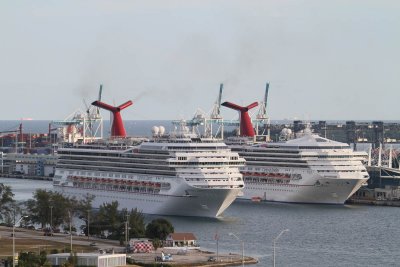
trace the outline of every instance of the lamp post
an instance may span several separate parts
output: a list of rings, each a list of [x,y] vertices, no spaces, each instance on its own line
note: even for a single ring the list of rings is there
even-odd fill
[[[237,240],[241,242],[242,254],[242,267],[244,267],[244,244],[243,240],[242,240],[237,236],[233,233],[229,233],[230,236],[234,236]]]
[[[69,210],[68,212],[70,220],[69,231],[70,229],[70,251],[72,254],[72,220],[71,213]]]
[[[288,230],[290,229],[284,229],[284,231],[283,229],[275,239],[274,237],[273,244],[273,267],[275,267],[275,247],[276,243],[281,236],[282,235],[286,232],[290,231]]]
[[[126,253],[128,253],[129,247],[129,228],[130,230],[129,223],[129,215],[127,212],[126,216],[125,229],[125,245]]]
[[[53,230],[52,215],[52,211],[53,207],[51,204],[50,209],[50,231],[51,237],[53,234]]]
[[[13,253],[12,257],[13,267],[15,267],[15,226],[19,223],[20,223],[22,219],[29,217],[27,216],[23,216],[14,224],[13,225],[13,234],[12,232],[13,240]]]

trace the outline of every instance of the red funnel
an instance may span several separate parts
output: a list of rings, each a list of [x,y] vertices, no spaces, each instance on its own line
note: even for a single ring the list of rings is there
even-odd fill
[[[122,110],[133,104],[133,102],[129,100],[129,101],[116,107],[111,106],[100,101],[93,101],[92,105],[108,110],[113,114],[113,120],[111,128],[111,137],[125,137],[126,133],[120,112]]]
[[[253,137],[255,134],[248,111],[253,108],[259,105],[255,102],[251,104],[246,107],[242,107],[237,105],[230,102],[223,102],[222,105],[229,108],[239,111],[240,117],[240,136],[246,136]]]

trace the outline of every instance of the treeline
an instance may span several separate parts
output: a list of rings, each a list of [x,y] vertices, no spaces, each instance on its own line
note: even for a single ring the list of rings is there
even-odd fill
[[[15,215],[15,211],[16,207],[14,198],[14,194],[12,192],[10,187],[0,183],[0,221],[7,225],[12,225],[13,219]]]
[[[33,225],[40,225],[42,229],[59,230],[68,230],[76,231],[78,230],[71,226],[74,218],[78,218],[82,220],[83,224],[79,230],[87,236],[89,231],[90,236],[94,236],[116,240],[124,241],[127,233],[130,238],[141,238],[146,237],[154,240],[157,247],[162,244],[157,240],[164,240],[169,234],[174,232],[174,228],[170,222],[162,218],[154,220],[146,225],[144,216],[140,210],[134,209],[129,210],[125,209],[119,209],[119,205],[117,201],[110,203],[104,203],[99,209],[94,210],[92,206],[93,196],[89,194],[80,200],[73,198],[66,197],[59,193],[40,189],[34,192],[33,198],[21,203],[17,204],[12,193],[11,188],[0,183],[0,220],[3,225],[12,226],[23,216],[27,216],[21,222],[21,226],[26,227]]]

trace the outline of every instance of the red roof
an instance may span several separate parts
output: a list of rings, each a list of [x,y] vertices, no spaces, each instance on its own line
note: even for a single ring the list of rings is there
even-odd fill
[[[193,233],[171,233],[168,239],[171,239],[175,241],[192,240],[197,240]]]

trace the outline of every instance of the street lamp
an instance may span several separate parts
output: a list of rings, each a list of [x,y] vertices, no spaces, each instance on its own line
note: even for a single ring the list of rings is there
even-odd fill
[[[72,218],[71,213],[72,212],[68,211],[70,221],[69,223],[70,239],[70,251],[72,254]]]
[[[86,211],[88,212],[87,217],[87,228],[88,242],[90,239],[90,210]]]
[[[52,237],[53,233],[53,229],[52,216],[52,212],[53,206],[50,206],[50,233]]]
[[[14,224],[13,225],[13,234],[12,232],[13,240],[13,253],[12,257],[13,267],[15,267],[15,226],[20,223],[22,219],[29,217],[27,216],[23,216]]]
[[[233,233],[229,233],[230,236],[234,236],[237,240],[241,242],[242,254],[242,267],[244,267],[244,241],[240,239],[240,238]]]
[[[290,231],[288,230],[290,229],[284,229],[284,231],[283,229],[275,239],[274,237],[273,244],[273,267],[275,267],[275,247],[276,243],[281,236],[282,235],[286,232]]]

